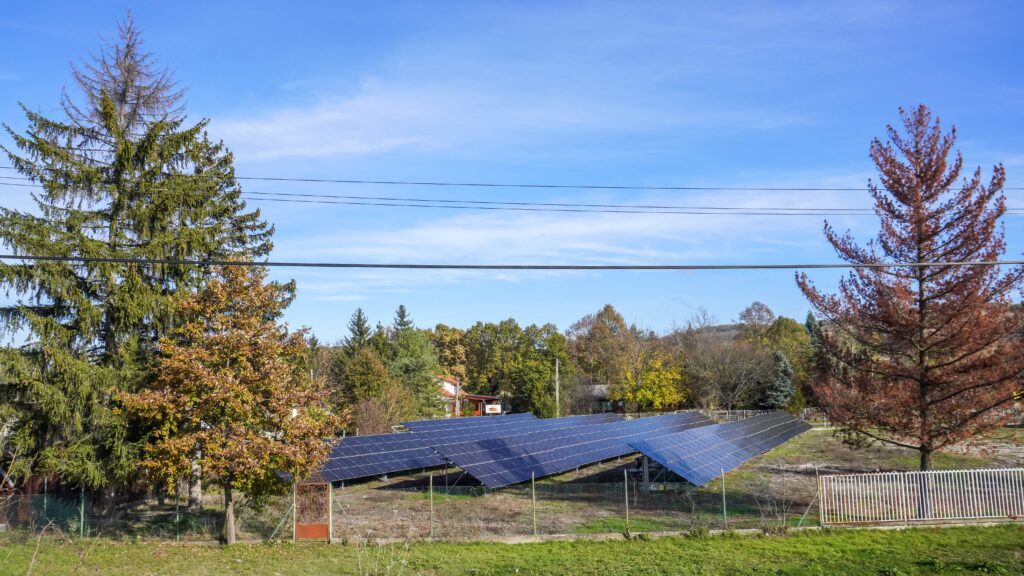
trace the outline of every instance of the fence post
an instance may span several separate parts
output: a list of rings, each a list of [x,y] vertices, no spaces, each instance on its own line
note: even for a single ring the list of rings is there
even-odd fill
[[[84,487],[84,483],[81,484],[80,491],[79,521],[80,531],[80,538],[84,538],[85,530],[85,504]]]
[[[333,539],[333,483],[328,481],[328,544],[332,543]]]
[[[624,490],[625,512],[625,530],[628,537],[630,532],[629,523],[629,504],[628,481],[628,471],[623,469],[624,479]]]
[[[296,489],[296,484],[293,480],[292,499],[292,511],[293,527],[292,542],[295,543],[297,534],[297,523],[298,519],[297,514],[297,509],[296,502],[297,504]]]
[[[531,490],[532,506],[533,528],[533,534],[538,536],[537,519],[536,491],[535,488],[535,473],[531,471]]]
[[[433,473],[430,473],[429,478],[429,526],[429,536],[432,540],[434,537],[434,504],[433,477]]]
[[[176,481],[175,484],[175,540],[180,542],[180,481]]]
[[[44,526],[48,519],[48,476],[44,476],[43,510],[44,522]]]
[[[728,522],[727,516],[726,493],[725,478],[724,473],[724,469],[720,469],[721,473],[722,499],[722,510],[724,526],[727,530]]]
[[[822,484],[817,465],[814,463],[817,491],[817,500],[819,516],[819,527],[825,527],[824,516],[824,509],[822,497]]]

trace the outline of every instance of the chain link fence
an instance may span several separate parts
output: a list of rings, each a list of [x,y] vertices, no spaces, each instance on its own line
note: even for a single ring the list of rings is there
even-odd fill
[[[208,541],[220,539],[223,532],[223,503],[215,503],[215,498],[206,499],[201,506],[189,508],[171,499],[145,498],[116,498],[100,499],[83,491],[75,495],[55,494],[10,495],[0,501],[0,523],[6,530],[37,533],[46,528],[55,529],[69,537],[101,537],[171,541]],[[259,541],[285,537],[292,538],[291,513],[292,498],[290,494],[272,499],[258,510],[243,503],[236,505],[236,523],[239,540]]]
[[[759,529],[770,533],[799,525],[817,525],[819,517],[816,506],[817,484],[813,470],[793,473],[780,471],[736,472],[700,488],[683,482],[642,482],[635,466],[611,462],[603,471],[583,470],[568,479],[535,481],[493,490],[468,484],[465,475],[435,472],[400,476],[386,480],[335,486],[320,485],[323,491],[307,499],[304,492],[282,494],[256,509],[243,500],[236,505],[237,535],[241,541],[291,540],[318,533],[337,541],[375,539],[398,540],[432,539],[480,540],[539,535],[662,532],[697,532],[728,529]],[[0,501],[0,523],[8,530],[34,534],[48,526],[69,536],[170,541],[216,541],[223,533],[223,504],[218,494],[206,493],[201,506],[190,507],[173,497],[110,498],[84,492],[73,493],[14,495]],[[316,525],[324,530],[308,530]]]
[[[381,539],[415,539],[476,540],[538,535],[661,532],[695,533],[713,530],[752,529],[776,533],[791,527],[818,525],[814,473],[807,476],[740,477],[734,484],[726,477],[701,488],[683,482],[640,482],[625,476],[618,482],[527,483],[495,490],[479,486],[446,486],[435,476],[424,485],[357,485],[332,489],[332,537],[344,540]]]

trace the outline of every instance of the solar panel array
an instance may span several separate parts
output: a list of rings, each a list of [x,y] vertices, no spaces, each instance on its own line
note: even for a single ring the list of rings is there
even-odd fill
[[[685,413],[658,416],[549,432],[535,432],[507,438],[495,438],[436,446],[437,451],[451,462],[469,473],[486,486],[497,488],[563,472],[634,452],[628,442],[659,437],[696,427],[709,425],[713,422],[701,414]]]
[[[452,443],[500,437],[507,437],[544,430],[548,433],[555,430],[585,427],[621,420],[621,416],[616,414],[592,415],[545,419],[518,418],[506,420],[499,417],[482,417],[477,419],[489,421],[463,430],[443,430],[348,437],[338,443],[316,477],[324,481],[335,482],[426,468],[438,467],[446,464],[445,459],[434,449]]]
[[[657,438],[646,439],[630,442],[633,448],[695,485],[704,485],[722,474],[810,429],[809,424],[785,412],[775,412],[738,421],[692,429]]]
[[[497,424],[503,425],[512,422],[538,420],[532,413],[516,413],[497,416],[454,418],[444,418],[404,422],[403,426],[411,431],[420,432],[443,430],[459,430]]]

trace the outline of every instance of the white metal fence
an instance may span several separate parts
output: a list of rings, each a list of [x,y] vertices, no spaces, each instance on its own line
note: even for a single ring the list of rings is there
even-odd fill
[[[1024,468],[992,469],[878,473],[822,476],[819,480],[820,520],[822,525],[881,523],[897,523],[999,519],[1014,519],[1024,517]]]

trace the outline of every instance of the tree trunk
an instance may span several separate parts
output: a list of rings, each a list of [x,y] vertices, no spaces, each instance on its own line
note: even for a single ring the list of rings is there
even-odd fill
[[[932,467],[932,463],[931,459],[933,450],[931,448],[923,446],[919,448],[920,454],[920,471],[929,471]]]
[[[930,479],[927,475],[921,474],[918,490],[919,495],[918,512],[918,518],[923,519],[927,519],[931,517],[931,486]],[[926,472],[931,470],[931,458],[933,450],[930,447],[922,446],[919,448],[920,454],[920,472]]]
[[[198,462],[193,462],[190,474],[188,478],[188,500],[187,505],[190,510],[197,510],[201,508],[202,492],[201,468]]]
[[[224,500],[225,504],[224,523],[224,541],[226,545],[230,545],[234,544],[236,540],[235,529],[235,522],[233,506],[233,499],[232,488],[229,484],[224,487]]]

